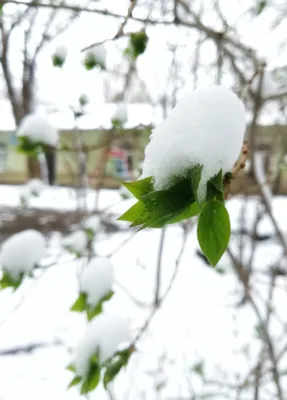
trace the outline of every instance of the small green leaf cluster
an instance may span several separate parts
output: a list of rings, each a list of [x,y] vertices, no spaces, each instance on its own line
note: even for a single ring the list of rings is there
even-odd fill
[[[103,303],[111,299],[115,292],[111,291],[105,295],[96,305],[90,305],[87,300],[87,296],[86,293],[80,293],[79,297],[78,298],[71,308],[71,311],[78,312],[86,312],[87,318],[90,321],[95,317],[102,312],[103,308]]]
[[[89,71],[97,67],[100,69],[104,70],[105,68],[105,67],[104,63],[99,60],[93,52],[88,52],[90,53],[87,53],[85,58],[84,61],[84,65],[86,69],[87,70]]]
[[[130,36],[129,44],[124,53],[125,55],[130,56],[133,60],[137,60],[138,56],[144,53],[146,49],[149,38],[145,31],[141,31],[133,33]]]
[[[6,288],[12,288],[14,292],[18,287],[19,287],[22,282],[24,278],[24,274],[22,274],[18,277],[13,279],[6,271],[3,271],[1,280],[0,281],[0,290],[2,290]]]
[[[230,181],[231,177],[230,173],[223,176],[221,171],[207,182],[206,191],[206,199],[202,202],[198,201],[197,193],[202,173],[202,166],[198,165],[190,169],[181,177],[176,177],[168,189],[159,190],[154,189],[152,176],[147,178],[133,182],[124,182],[122,183],[133,195],[138,201],[118,219],[124,221],[131,222],[131,227],[140,226],[139,230],[146,228],[161,228],[166,225],[179,222],[195,216],[199,216],[197,231],[197,235],[200,246],[203,252],[211,264],[215,266],[220,259],[227,247],[230,236],[230,225],[229,216],[224,204],[224,183]]]
[[[64,58],[57,55],[53,55],[52,58],[52,60],[53,66],[57,67],[62,68],[63,64],[64,66],[65,60]]]
[[[87,394],[95,389],[98,385],[102,379],[105,389],[107,389],[108,384],[118,375],[122,368],[126,366],[131,355],[133,351],[133,347],[128,347],[128,348],[117,352],[110,358],[104,362],[100,362],[99,352],[97,352],[90,358],[88,370],[84,377],[78,376],[76,371],[76,367],[72,364],[67,367],[67,369],[75,374],[75,376],[69,385],[68,388],[81,384],[81,388],[80,393],[83,395]]]
[[[117,129],[118,130],[124,129],[123,128],[123,122],[121,120],[115,119],[113,119],[111,120],[113,128]]]
[[[268,1],[266,0],[259,0],[256,7],[256,15],[260,15],[264,10],[268,4]]]
[[[41,142],[37,142],[30,139],[29,137],[25,136],[19,136],[18,139],[18,144],[17,149],[19,153],[23,153],[30,156],[36,156],[41,153],[46,151],[45,150],[47,149],[47,145],[45,143]]]

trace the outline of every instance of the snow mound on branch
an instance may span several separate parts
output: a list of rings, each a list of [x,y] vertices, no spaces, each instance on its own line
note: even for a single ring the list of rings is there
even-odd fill
[[[122,103],[120,104],[118,104],[112,117],[112,121],[119,121],[122,123],[123,123],[127,122],[128,118],[128,110],[126,104]]]
[[[58,45],[60,46],[57,46],[54,52],[54,56],[61,58],[59,59],[65,60],[67,56],[68,52],[67,47],[63,45]]]
[[[62,246],[67,249],[75,252],[79,254],[83,254],[85,251],[87,247],[88,243],[88,238],[85,232],[80,230],[79,230],[72,233],[68,236],[62,240]]]
[[[49,120],[46,116],[40,114],[34,113],[25,116],[19,126],[17,133],[17,137],[26,137],[33,142],[40,142],[53,147],[57,146],[58,138],[58,132],[51,124]]]
[[[84,268],[80,278],[80,292],[87,294],[87,301],[90,306],[96,306],[103,297],[109,293],[112,289],[114,278],[114,273],[113,266],[110,261],[106,258],[102,257],[95,257],[90,261],[88,265]]]
[[[26,230],[10,236],[2,245],[0,255],[0,264],[3,270],[9,274],[14,279],[19,278],[22,273],[27,273],[31,272],[37,263],[45,256],[46,252],[45,238],[43,236],[40,232],[33,230]]]
[[[91,230],[94,234],[100,231],[101,225],[101,221],[99,217],[99,216],[96,215],[88,217],[84,222],[84,225],[85,229]]]
[[[231,170],[239,155],[242,146],[245,129],[245,112],[244,105],[234,93],[221,86],[213,86],[209,88],[197,89],[190,93],[180,100],[167,119],[160,125],[156,127],[151,136],[150,141],[146,148],[142,177],[152,176],[154,180],[154,185],[157,190],[168,188],[175,177],[184,176],[187,170],[197,165],[203,165],[202,176],[198,191],[199,200],[203,200],[206,192],[206,182],[222,169],[224,174]]]
[[[73,362],[76,368],[77,375],[83,377],[87,374],[89,361],[92,356],[99,350],[99,354],[100,362],[104,362],[114,354],[118,349],[120,345],[128,344],[131,340],[131,332],[130,327],[127,321],[119,316],[102,313],[94,319],[92,321],[89,325],[83,337],[80,341],[75,351],[75,356]]]

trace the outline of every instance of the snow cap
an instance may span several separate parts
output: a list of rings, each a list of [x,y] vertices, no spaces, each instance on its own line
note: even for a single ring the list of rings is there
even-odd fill
[[[100,362],[104,362],[114,354],[118,349],[120,345],[128,344],[131,340],[131,332],[130,327],[127,321],[119,316],[102,313],[90,322],[84,335],[80,341],[75,351],[74,359],[72,363],[75,365],[77,377],[78,376],[84,377],[87,373],[90,358],[99,351]]]
[[[20,276],[22,274],[31,272],[37,263],[45,256],[46,252],[45,238],[40,232],[33,230],[25,230],[11,236],[3,242],[0,253],[0,264],[3,270],[8,273],[11,278],[17,280]]]
[[[84,268],[80,277],[80,292],[87,294],[87,300],[88,304],[92,306],[96,306],[103,297],[109,293],[112,289],[114,279],[114,275],[113,266],[109,260],[109,259],[102,257],[94,257],[85,268]]]
[[[207,181],[218,173],[222,168],[223,174],[231,170],[239,155],[242,147],[245,129],[245,110],[242,101],[231,91],[221,86],[214,86],[207,88],[194,90],[180,100],[165,121],[154,129],[145,151],[142,178],[152,176],[154,180],[154,185],[157,190],[168,188],[172,184],[173,178],[184,176],[187,170],[197,165],[203,165],[201,181],[198,190],[199,200],[204,200]]]
[[[53,147],[56,147],[58,140],[58,132],[52,125],[49,120],[47,116],[37,113],[33,113],[25,116],[18,127],[17,134],[18,137],[25,137],[29,138],[32,142],[40,142]]]

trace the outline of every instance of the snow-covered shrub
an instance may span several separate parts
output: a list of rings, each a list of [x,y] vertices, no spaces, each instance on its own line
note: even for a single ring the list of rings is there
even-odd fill
[[[228,244],[230,233],[230,223],[228,213],[224,206],[224,187],[232,178],[232,168],[238,157],[242,147],[245,128],[245,112],[243,104],[236,95],[229,90],[221,86],[215,86],[208,88],[195,90],[181,99],[166,120],[154,130],[145,151],[145,158],[143,166],[142,179],[137,181],[123,184],[139,201],[118,219],[132,222],[131,226],[137,226],[155,228],[160,228],[167,224],[174,223],[195,216],[199,215],[198,232],[198,239],[203,252],[214,266],[220,259]]]
[[[93,48],[89,50],[85,53],[84,64],[87,70],[91,70],[97,66],[101,68],[101,69],[105,69],[106,63],[106,58],[107,54],[106,49],[103,45],[98,45]]]
[[[39,197],[41,193],[45,190],[46,186],[44,182],[38,179],[31,179],[24,185],[20,191],[20,197],[22,206],[27,206],[29,202],[29,200],[33,197]]]
[[[88,319],[90,320],[97,315],[102,312],[103,303],[111,298],[113,294],[112,287],[114,280],[114,275],[113,266],[107,258],[99,257],[94,257],[85,268],[83,268],[80,278],[80,296],[70,310],[79,312],[86,311]]]
[[[26,230],[10,236],[2,245],[0,253],[0,264],[3,271],[2,279],[0,282],[0,287],[5,288],[3,287],[11,286],[18,287],[25,275],[30,274],[37,264],[46,254],[46,248],[45,239],[40,232],[33,230]]]
[[[72,233],[62,240],[62,246],[66,249],[75,254],[78,256],[82,255],[86,252],[88,244],[88,239],[87,235],[84,231],[80,230],[79,230]]]
[[[17,135],[19,143],[19,150],[28,154],[34,155],[40,152],[47,146],[56,147],[58,142],[59,135],[57,130],[53,127],[48,118],[48,117],[37,113],[33,113],[25,116],[21,122],[17,130]]]
[[[53,56],[52,54],[52,61],[54,66],[59,67],[61,68],[63,65],[65,63],[68,51],[66,47],[67,46],[61,45],[55,49]]]
[[[38,179],[30,179],[25,185],[25,186],[32,196],[36,196],[37,197],[45,190],[46,186],[44,182],[42,180]]]
[[[127,121],[128,119],[128,112],[127,105],[123,103],[119,104],[118,104],[113,115],[111,119],[113,126],[117,128],[122,128]]]
[[[101,378],[101,374],[103,377],[103,382],[105,386],[114,378],[127,363],[132,351],[132,347],[127,347],[132,339],[130,326],[126,320],[118,316],[104,313],[94,319],[89,325],[83,337],[78,344],[75,350],[75,354],[72,363],[68,369],[75,373],[75,377],[69,386],[81,384],[81,394],[85,394],[96,388]],[[124,350],[119,350],[120,346],[126,346]]]

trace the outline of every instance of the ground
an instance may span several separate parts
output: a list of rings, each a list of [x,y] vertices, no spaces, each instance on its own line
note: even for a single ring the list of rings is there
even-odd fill
[[[69,309],[77,296],[78,286],[76,274],[80,261],[71,261],[71,257],[60,250],[60,238],[76,227],[82,213],[73,214],[77,204],[75,192],[70,189],[58,188],[48,189],[38,198],[32,199],[30,208],[23,212],[19,209],[19,187],[1,186],[0,191],[2,214],[6,219],[2,224],[2,238],[15,231],[30,227],[38,228],[45,233],[49,233],[49,255],[47,263],[54,259],[60,259],[56,266],[39,272],[36,280],[29,280],[14,294],[7,290],[0,293],[0,365],[1,375],[0,400],[14,400],[20,397],[41,400],[52,399],[71,400],[80,398],[77,388],[66,391],[67,386],[72,377],[64,367],[70,362],[73,348],[81,337],[85,328],[85,321],[82,316],[70,313]],[[194,229],[188,238],[175,284],[161,311],[156,316],[148,333],[138,345],[136,354],[132,357],[130,367],[116,382],[117,400],[138,400],[143,392],[148,393],[147,400],[156,400],[153,389],[158,375],[154,372],[162,355],[167,354],[164,371],[158,379],[164,378],[169,400],[187,393],[188,381],[186,376],[191,366],[202,359],[207,359],[210,366],[219,365],[230,373],[234,370],[246,371],[246,360],[235,352],[246,341],[253,343],[253,350],[259,346],[254,342],[254,322],[252,312],[247,308],[235,309],[231,307],[238,299],[238,284],[231,272],[229,259],[225,256],[218,265],[228,273],[222,276],[218,274],[197,256],[198,248]],[[116,216],[129,207],[130,201],[122,203],[116,191],[103,191],[100,196],[100,209],[106,209],[106,224],[115,228],[107,229],[97,237],[96,252],[104,256],[114,253],[111,259],[115,266],[117,283],[115,297],[107,304],[108,309],[129,318],[135,335],[149,314],[149,309],[133,303],[129,296],[133,296],[145,305],[152,300],[154,292],[154,279],[160,235],[160,230],[147,230],[134,235],[125,224],[116,221]],[[162,288],[166,287],[173,272],[184,232],[178,225],[167,228],[163,257]],[[260,234],[269,234],[268,245],[263,241],[256,256],[258,266],[263,269],[278,255],[278,245],[273,239],[271,225],[265,217],[260,226]],[[227,205],[231,215],[232,229],[236,232],[242,203],[241,198],[233,198]],[[274,210],[283,230],[286,225],[286,216],[281,213],[287,200],[279,198],[274,200]],[[246,210],[247,228],[253,217],[256,201],[252,198]],[[99,400],[107,400],[107,396],[101,388],[89,397]],[[88,192],[87,208],[92,209],[95,203],[95,193]],[[280,308],[285,303],[286,297],[278,299]],[[172,373],[172,379],[166,380],[166,376]],[[122,290],[122,286],[128,290],[129,294]],[[238,359],[234,365],[234,354]],[[237,236],[232,235],[234,244]]]

